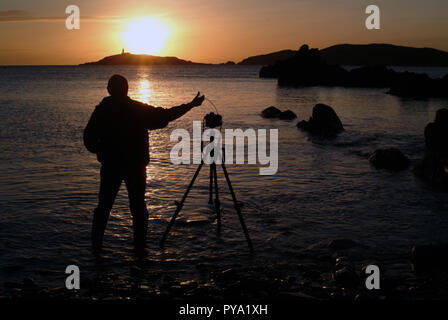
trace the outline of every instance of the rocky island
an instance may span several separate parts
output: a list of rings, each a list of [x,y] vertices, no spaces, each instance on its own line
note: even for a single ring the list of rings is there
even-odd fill
[[[98,61],[94,62],[89,62],[79,65],[83,66],[88,65],[205,65],[204,63],[198,63],[187,60],[180,59],[176,57],[163,57],[144,54],[136,54],[128,53],[123,50],[121,54],[114,55],[106,57]]]

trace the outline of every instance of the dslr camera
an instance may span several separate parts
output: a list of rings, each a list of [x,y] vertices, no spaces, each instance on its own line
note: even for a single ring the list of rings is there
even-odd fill
[[[206,114],[204,117],[205,126],[211,128],[221,127],[222,125],[222,116],[213,112]]]

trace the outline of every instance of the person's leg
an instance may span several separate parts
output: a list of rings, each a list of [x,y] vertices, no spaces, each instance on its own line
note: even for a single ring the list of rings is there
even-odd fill
[[[146,238],[148,223],[148,213],[145,200],[146,176],[146,166],[142,165],[129,168],[126,173],[125,180],[128,192],[130,209],[133,219],[133,225],[134,245],[136,249],[143,249],[146,245]]]
[[[106,166],[102,165],[100,174],[101,178],[99,194],[99,200],[97,208],[95,209],[92,224],[92,230],[91,235],[93,248],[97,250],[101,248],[104,234],[110,212],[121,184],[122,176],[120,168],[112,166]]]

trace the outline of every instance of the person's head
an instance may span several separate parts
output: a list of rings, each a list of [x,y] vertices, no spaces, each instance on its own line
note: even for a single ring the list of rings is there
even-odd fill
[[[436,113],[435,122],[439,124],[448,124],[448,109],[446,108],[441,108],[443,109],[439,109]]]
[[[112,76],[111,76],[108,82],[108,84],[107,89],[110,95],[114,97],[123,97],[127,96],[128,90],[128,83],[127,79],[123,76],[116,74]]]

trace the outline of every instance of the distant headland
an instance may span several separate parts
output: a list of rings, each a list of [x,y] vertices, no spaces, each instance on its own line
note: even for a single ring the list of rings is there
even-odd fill
[[[319,50],[322,60],[331,65],[360,66],[371,66],[375,65],[392,66],[423,66],[448,67],[448,52],[443,51],[431,48],[419,48],[386,44],[340,44]],[[286,60],[295,56],[298,50],[284,50],[262,55],[253,56],[243,60],[237,64],[244,65],[272,65],[277,61]]]
[[[331,65],[362,66],[376,65],[391,66],[423,66],[448,67],[448,52],[443,51],[431,48],[419,48],[386,44],[340,44],[319,50],[321,58],[327,63]],[[84,63],[79,65],[213,65],[210,63],[200,63],[182,59],[175,57],[165,57],[143,54],[136,54],[128,53],[123,50],[120,54],[108,56],[97,61]],[[298,50],[283,50],[276,52],[248,57],[237,63],[231,61],[214,65],[271,65],[277,61],[286,60],[295,56]]]

